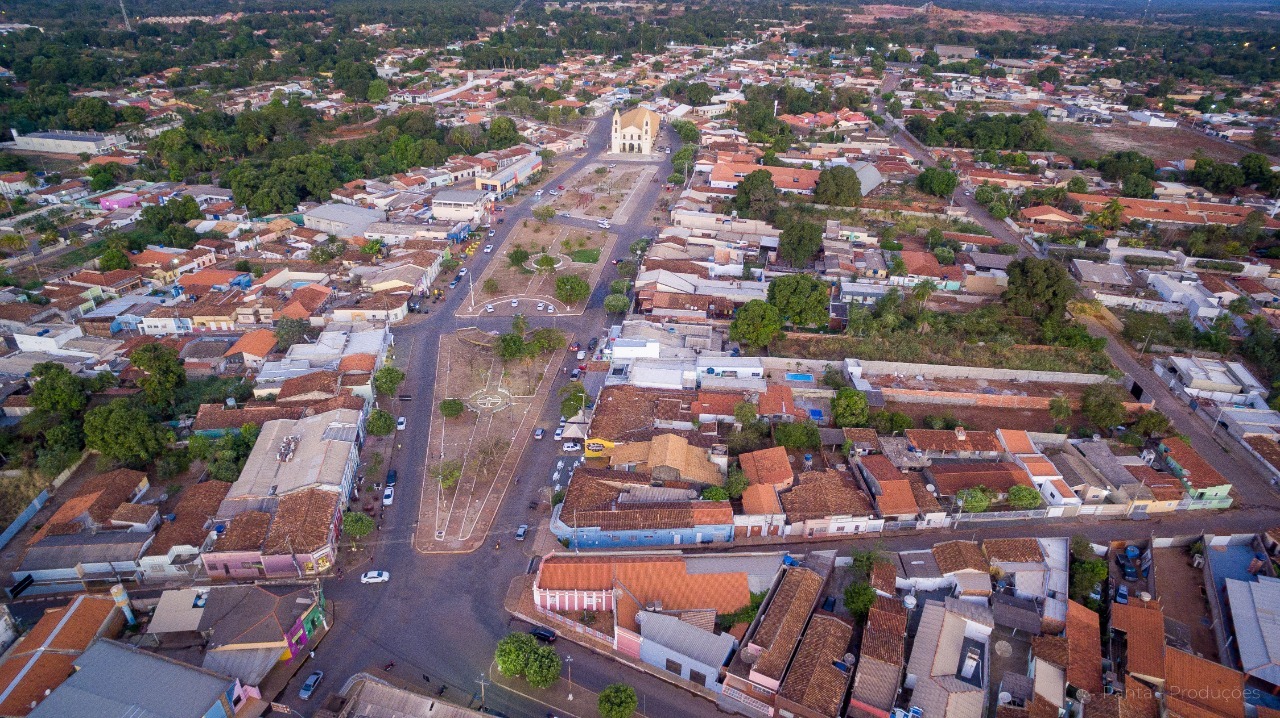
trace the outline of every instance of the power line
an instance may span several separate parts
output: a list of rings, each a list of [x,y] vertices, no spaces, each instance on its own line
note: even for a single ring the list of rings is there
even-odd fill
[[[123,0],[119,0],[120,7],[127,31],[132,32],[132,28],[128,17],[125,8]]]

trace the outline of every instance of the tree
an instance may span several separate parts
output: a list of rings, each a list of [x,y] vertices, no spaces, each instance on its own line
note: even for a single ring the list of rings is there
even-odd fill
[[[793,274],[778,278],[770,282],[767,292],[767,302],[776,307],[783,320],[796,326],[807,327],[817,327],[826,325],[829,319],[830,301],[828,285],[810,274]]]
[[[957,176],[949,171],[934,167],[925,169],[917,178],[917,186],[922,192],[939,197],[949,197],[956,189],[958,182]]]
[[[1097,168],[1103,180],[1110,182],[1119,181],[1133,174],[1137,174],[1150,178],[1155,176],[1155,166],[1153,160],[1139,152],[1130,150],[1112,152],[1101,157],[1097,161]]]
[[[1109,431],[1113,427],[1122,423],[1126,417],[1126,413],[1120,393],[1120,388],[1108,382],[1089,385],[1081,395],[1081,412],[1092,425],[1100,429]]]
[[[145,373],[137,382],[150,403],[156,406],[169,406],[173,404],[178,389],[186,383],[186,373],[176,349],[156,342],[141,346],[132,353],[129,358],[132,365]]]
[[[1050,400],[1048,409],[1050,416],[1057,422],[1066,422],[1072,415],[1073,411],[1070,400],[1064,397],[1055,397]]]
[[[608,294],[604,300],[604,309],[606,313],[615,314],[627,313],[631,305],[630,299],[624,294]]]
[[[373,386],[378,393],[386,395],[390,395],[394,393],[405,379],[406,377],[403,371],[393,366],[387,365],[376,371],[373,377]]]
[[[567,304],[574,304],[585,300],[590,294],[591,286],[586,280],[574,275],[564,275],[557,278],[554,293],[556,298]]]
[[[748,302],[737,310],[729,329],[729,339],[754,349],[764,348],[781,334],[782,319],[778,309],[772,304],[756,299]]]
[[[690,85],[685,92],[685,96],[691,106],[700,106],[709,104],[715,93],[713,89],[705,82],[698,82]]]
[[[1158,410],[1148,410],[1141,414],[1131,427],[1133,431],[1149,437],[1166,435],[1171,425],[1170,419]]]
[[[435,466],[432,475],[442,489],[448,489],[453,487],[460,481],[462,474],[463,466],[461,461],[455,459],[451,459],[443,462]]]
[[[516,268],[522,267],[530,259],[530,253],[521,247],[517,247],[506,254],[511,267]]]
[[[571,381],[558,391],[561,398],[560,415],[567,419],[575,416],[584,409],[586,403],[587,395],[584,385],[579,381]]]
[[[343,533],[356,541],[366,536],[373,531],[375,527],[375,523],[373,519],[361,511],[347,511],[343,513],[342,529]]]
[[[1031,510],[1039,508],[1042,503],[1042,498],[1039,492],[1033,487],[1022,485],[1016,485],[1009,488],[1007,502],[1010,507],[1015,510]]]
[[[942,265],[953,265],[956,260],[955,252],[950,247],[944,246],[940,246],[933,249],[933,253],[937,261]]]
[[[154,422],[143,409],[124,399],[117,399],[107,404],[93,409],[84,415],[85,445],[109,458],[138,465],[147,463],[163,454],[169,441],[173,440],[172,433]]]
[[[626,279],[618,279],[612,281],[609,286],[610,293],[617,294],[627,295],[631,288],[631,282]]]
[[[7,233],[0,237],[0,249],[11,255],[14,255],[24,251],[29,247],[28,241],[21,235],[14,233]]]
[[[699,132],[696,125],[690,121],[682,120],[675,120],[670,123],[671,128],[680,138],[685,144],[696,144],[699,140]]]
[[[867,425],[876,430],[877,434],[893,435],[903,432],[914,427],[914,423],[911,417],[901,412],[880,410],[869,414]]]
[[[498,642],[494,658],[500,672],[506,677],[520,677],[525,675],[530,658],[539,647],[535,638],[528,633],[510,633]]]
[[[1101,584],[1108,576],[1108,566],[1105,560],[1095,557],[1082,560],[1073,561],[1070,565],[1070,583],[1069,594],[1072,599],[1078,601],[1084,601],[1092,591],[1094,585]]]
[[[455,418],[462,415],[465,412],[466,406],[461,400],[454,398],[442,400],[439,404],[439,409],[441,414],[448,419]]]
[[[1067,192],[1078,194],[1087,193],[1088,189],[1088,181],[1082,176],[1077,175],[1072,177],[1068,182],[1067,187]]]
[[[779,204],[778,194],[773,182],[772,175],[767,170],[761,169],[752,172],[742,179],[738,186],[733,203],[734,207],[742,216],[751,218],[768,220],[772,217]]]
[[[104,272],[130,268],[131,264],[128,255],[119,249],[111,248],[105,251],[99,258],[99,269]]]
[[[541,223],[545,224],[555,217],[555,208],[549,204],[544,204],[536,207],[532,210],[533,217]]]
[[[733,412],[734,418],[736,423],[744,425],[754,422],[758,416],[756,405],[749,401],[744,400],[735,404]]]
[[[378,436],[383,436],[391,434],[395,430],[396,420],[394,416],[382,409],[374,409],[369,415],[366,421],[366,432],[371,435]]]
[[[864,393],[851,387],[843,387],[838,389],[835,396],[831,401],[831,408],[833,421],[837,427],[841,428],[862,426],[866,424],[868,416],[868,402]]]
[[[749,481],[745,476],[741,468],[736,466],[729,470],[724,489],[731,499],[735,499],[740,498],[745,490],[749,485]]]
[[[707,501],[728,501],[730,497],[728,492],[724,487],[712,486],[703,490],[701,494],[701,499]]]
[[[527,348],[525,341],[520,333],[514,331],[509,333],[505,333],[499,336],[496,348],[496,352],[498,356],[503,362],[507,362],[526,357]]]
[[[556,651],[549,646],[538,646],[529,656],[526,662],[525,673],[525,678],[532,687],[541,689],[549,687],[559,679],[562,669],[562,662]]]
[[[865,582],[856,580],[845,589],[843,597],[843,603],[845,607],[859,624],[865,622],[877,595],[875,589]]]
[[[821,444],[819,429],[812,421],[804,420],[805,421],[785,422],[779,423],[774,426],[774,439],[776,444],[790,449],[803,450],[807,449],[811,450],[819,448]]]
[[[817,253],[822,246],[822,239],[823,231],[821,226],[810,222],[798,221],[786,227],[782,232],[779,239],[779,255],[793,267],[799,268],[805,266]]]
[[[32,375],[36,380],[33,385],[29,401],[32,407],[38,410],[55,413],[65,418],[77,415],[86,407],[88,399],[83,381],[71,373],[64,365],[53,362],[41,362],[32,367]]]
[[[624,683],[615,683],[603,688],[598,697],[598,712],[602,718],[631,718],[638,706],[638,699],[634,688]]]
[[[838,165],[821,171],[815,188],[814,201],[819,204],[850,207],[859,205],[862,197],[861,183],[856,171],[849,166]]]
[[[956,499],[961,505],[963,511],[970,513],[981,513],[986,511],[990,504],[991,499],[990,495],[984,487],[980,487],[961,489],[956,494]]]
[[[279,348],[283,350],[303,341],[312,327],[306,320],[284,317],[277,321],[275,332]]]
[[[1154,183],[1148,178],[1140,174],[1135,173],[1125,177],[1122,183],[1121,194],[1126,197],[1145,199],[1150,199],[1154,193]]]
[[[389,87],[386,81],[381,79],[376,79],[369,83],[367,94],[368,100],[372,102],[380,102],[388,97],[390,93]]]
[[[1012,262],[1007,268],[1008,282],[1003,298],[1007,306],[1019,315],[1030,317],[1042,324],[1062,319],[1068,303],[1076,295],[1076,286],[1070,275],[1062,265],[1052,260],[1029,257]]]

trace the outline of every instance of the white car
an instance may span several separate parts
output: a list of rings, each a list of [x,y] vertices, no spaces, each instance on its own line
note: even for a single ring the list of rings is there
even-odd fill
[[[407,418],[402,416],[397,419],[396,426],[397,430],[405,430],[407,423]]]
[[[512,299],[510,303],[511,307],[517,307],[518,305],[518,300],[516,299]]]
[[[535,197],[539,197],[543,195],[543,190],[539,189],[534,194]]]
[[[394,487],[389,486],[385,488],[382,499],[382,506],[392,506],[394,495]]]
[[[459,271],[457,276],[461,277],[467,275],[468,271],[467,267],[462,267]]]
[[[671,154],[671,150],[669,147],[664,149],[666,154]]]
[[[555,307],[549,304],[546,307],[546,311],[549,313],[555,313]]]
[[[496,310],[495,309],[493,305],[487,305],[485,309],[486,313],[492,313]]]
[[[582,446],[578,442],[572,441],[567,441],[562,446],[562,450],[565,452],[576,452],[581,450]]]
[[[483,251],[485,253],[492,253],[494,248],[494,244],[488,244],[484,246]],[[490,233],[490,236],[493,236],[493,233]]]
[[[487,235],[490,239],[491,238],[496,236],[496,230],[490,230],[488,231]]]
[[[360,576],[360,583],[365,584],[383,583],[389,581],[390,575],[388,571],[368,571]]]
[[[554,440],[558,441],[562,439],[564,431],[563,425],[556,429],[553,435]]]
[[[612,163],[608,165],[609,170],[610,169],[613,169],[617,167],[616,163]]]
[[[545,303],[543,302],[539,302],[536,307],[538,311],[542,311],[544,309]]]
[[[557,190],[553,189],[551,190],[547,193],[551,196],[558,196],[558,194]]]
[[[609,222],[605,221],[600,221],[597,226],[602,229],[609,229],[611,226]]]

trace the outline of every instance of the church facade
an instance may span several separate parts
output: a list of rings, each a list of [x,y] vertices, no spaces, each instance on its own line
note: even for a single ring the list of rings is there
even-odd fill
[[[622,153],[651,154],[654,150],[654,145],[657,138],[661,119],[657,113],[648,109],[637,107],[624,114],[615,109],[612,121],[611,153]]]

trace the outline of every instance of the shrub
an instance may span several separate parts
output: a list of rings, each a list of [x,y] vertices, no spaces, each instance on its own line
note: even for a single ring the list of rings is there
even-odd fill
[[[465,410],[465,405],[461,400],[454,398],[450,398],[440,402],[439,407],[441,414],[446,418],[455,418],[461,415]]]

